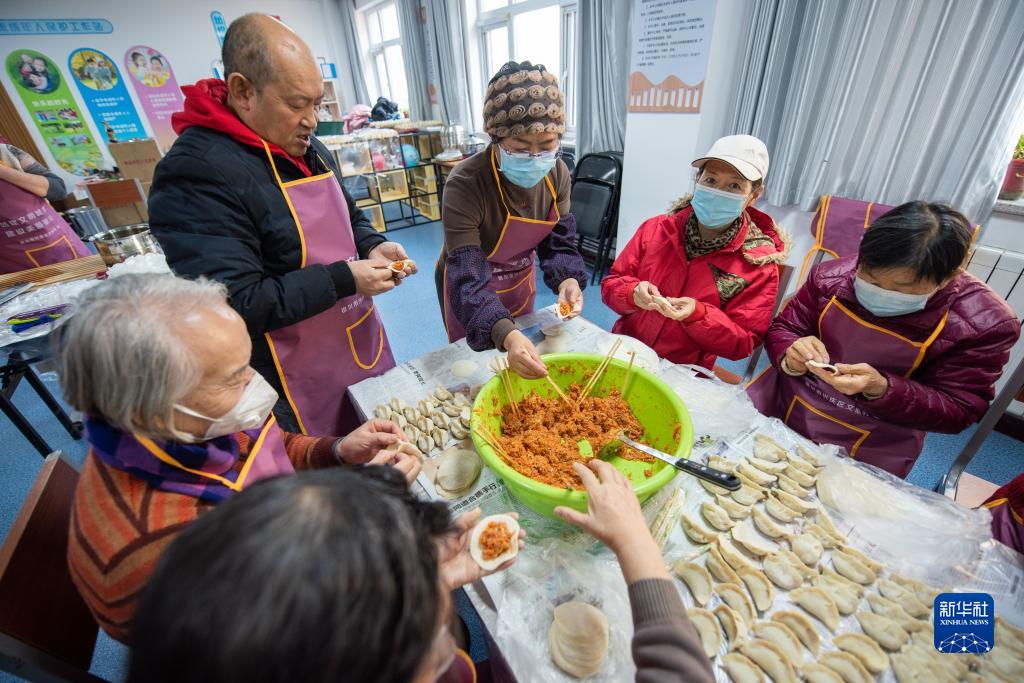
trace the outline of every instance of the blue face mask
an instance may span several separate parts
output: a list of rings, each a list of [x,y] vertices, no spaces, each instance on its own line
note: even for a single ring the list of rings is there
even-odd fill
[[[857,299],[861,305],[873,314],[879,317],[890,317],[909,314],[923,310],[926,306],[928,300],[935,292],[923,294],[909,294],[885,289],[876,285],[869,283],[858,276],[854,282],[854,288]]]
[[[527,189],[535,186],[548,174],[555,164],[556,151],[544,152],[535,156],[528,153],[510,153],[498,144],[501,160],[500,169],[507,179],[514,184]]]
[[[714,189],[698,184],[691,200],[691,204],[701,225],[705,228],[712,229],[721,229],[727,227],[740,216],[748,196]]]

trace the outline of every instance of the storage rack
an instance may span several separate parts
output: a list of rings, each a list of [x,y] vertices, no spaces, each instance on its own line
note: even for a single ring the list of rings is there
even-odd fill
[[[325,141],[342,172],[342,182],[359,207],[366,212],[375,229],[381,232],[393,231],[440,220],[440,202],[434,157],[442,150],[440,130],[399,131],[384,129],[374,129],[343,136],[333,136]],[[410,158],[405,151],[409,145],[416,150],[419,159]]]

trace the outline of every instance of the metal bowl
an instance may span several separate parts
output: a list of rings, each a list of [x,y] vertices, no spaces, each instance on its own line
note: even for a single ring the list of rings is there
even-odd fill
[[[98,234],[93,237],[93,242],[108,268],[124,261],[131,257],[149,253],[163,253],[156,238],[151,234],[148,224],[141,223],[118,227]]]

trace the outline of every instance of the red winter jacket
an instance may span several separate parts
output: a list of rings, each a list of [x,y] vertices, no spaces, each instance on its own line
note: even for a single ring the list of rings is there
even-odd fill
[[[686,200],[669,213],[646,220],[615,261],[608,276],[602,281],[602,300],[621,316],[612,331],[634,337],[651,347],[662,357],[676,363],[695,363],[711,369],[718,355],[733,359],[745,358],[760,342],[769,325],[778,287],[779,277],[777,265],[786,258],[788,238],[767,214],[749,207],[744,214],[742,226],[731,243],[722,249],[693,259],[688,258],[684,244],[686,222],[692,211]],[[672,320],[655,311],[645,311],[636,307],[633,300],[634,289],[640,281],[652,282],[665,297],[690,297],[698,301],[695,312],[682,323]],[[747,286],[722,306],[712,266],[725,273],[743,279]],[[774,244],[744,245],[751,220]]]
[[[887,422],[926,431],[957,433],[981,418],[994,396],[994,386],[1020,333],[1020,325],[1013,310],[992,289],[969,273],[963,272],[930,298],[925,309],[913,314],[882,318],[874,316],[859,304],[853,289],[858,257],[854,255],[817,265],[810,273],[808,279],[771,325],[764,345],[776,369],[787,349],[800,337],[819,334],[817,327],[820,315],[833,296],[865,321],[916,341],[923,341],[932,333],[947,309],[950,313],[940,334],[928,348],[922,363],[910,378],[884,373],[890,387],[881,398],[863,403],[864,409]]]

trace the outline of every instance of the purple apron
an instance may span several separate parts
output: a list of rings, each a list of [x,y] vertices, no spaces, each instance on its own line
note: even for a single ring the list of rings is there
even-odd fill
[[[533,312],[536,295],[535,248],[549,234],[560,219],[557,207],[557,194],[549,178],[544,179],[552,196],[552,206],[545,221],[512,216],[502,190],[493,147],[491,153],[491,165],[499,195],[506,212],[506,219],[497,243],[491,253],[487,255],[491,273],[488,288],[497,294],[500,301],[513,318]],[[446,270],[445,265],[445,276],[442,280],[443,316],[449,341],[454,342],[465,337],[466,333],[455,315],[448,298]]]
[[[435,683],[476,683],[477,679],[477,674],[475,666],[470,657],[464,650],[456,649],[456,656],[447,670],[439,677]]]
[[[294,468],[288,456],[282,433],[275,418],[272,414],[260,429],[257,436],[254,430],[246,432],[253,440],[246,460],[234,481],[218,473],[191,468],[181,463],[151,439],[137,435],[134,437],[142,447],[160,461],[175,468],[189,473],[199,478],[196,484],[183,483],[164,487],[168,490],[197,497],[202,497],[201,492],[203,486],[214,488],[224,487],[236,493],[258,480],[275,476],[294,473]],[[208,479],[208,484],[198,483]]]
[[[19,271],[70,260],[91,255],[88,249],[73,230],[46,200],[5,181],[0,181],[0,274]]]
[[[340,300],[327,310],[297,323],[265,334],[286,398],[294,413],[301,432],[308,435],[340,435],[350,431],[357,417],[344,409],[346,389],[366,378],[382,374],[396,365],[380,317],[370,297],[358,293]],[[263,143],[278,184],[290,208],[303,247],[300,267],[358,259],[347,203],[333,171],[286,183],[281,182],[272,153]]]
[[[906,478],[923,445],[925,432],[886,422],[866,412],[855,402],[812,374],[794,377],[770,367],[749,384],[747,391],[756,408],[765,415],[782,419],[790,428],[816,442],[835,444],[846,448],[850,456],[881,468],[901,478]],[[943,329],[948,311],[925,341],[916,342],[863,320],[833,297],[819,318],[818,336],[828,350],[831,363],[866,363],[880,371],[909,377],[923,361],[927,350]]]
[[[994,538],[1005,545],[1019,552],[1024,553],[1024,518],[1020,515],[1024,507],[1024,473],[1016,477],[1007,484],[1001,487],[987,500],[981,506],[989,509],[992,514],[991,532]]]

